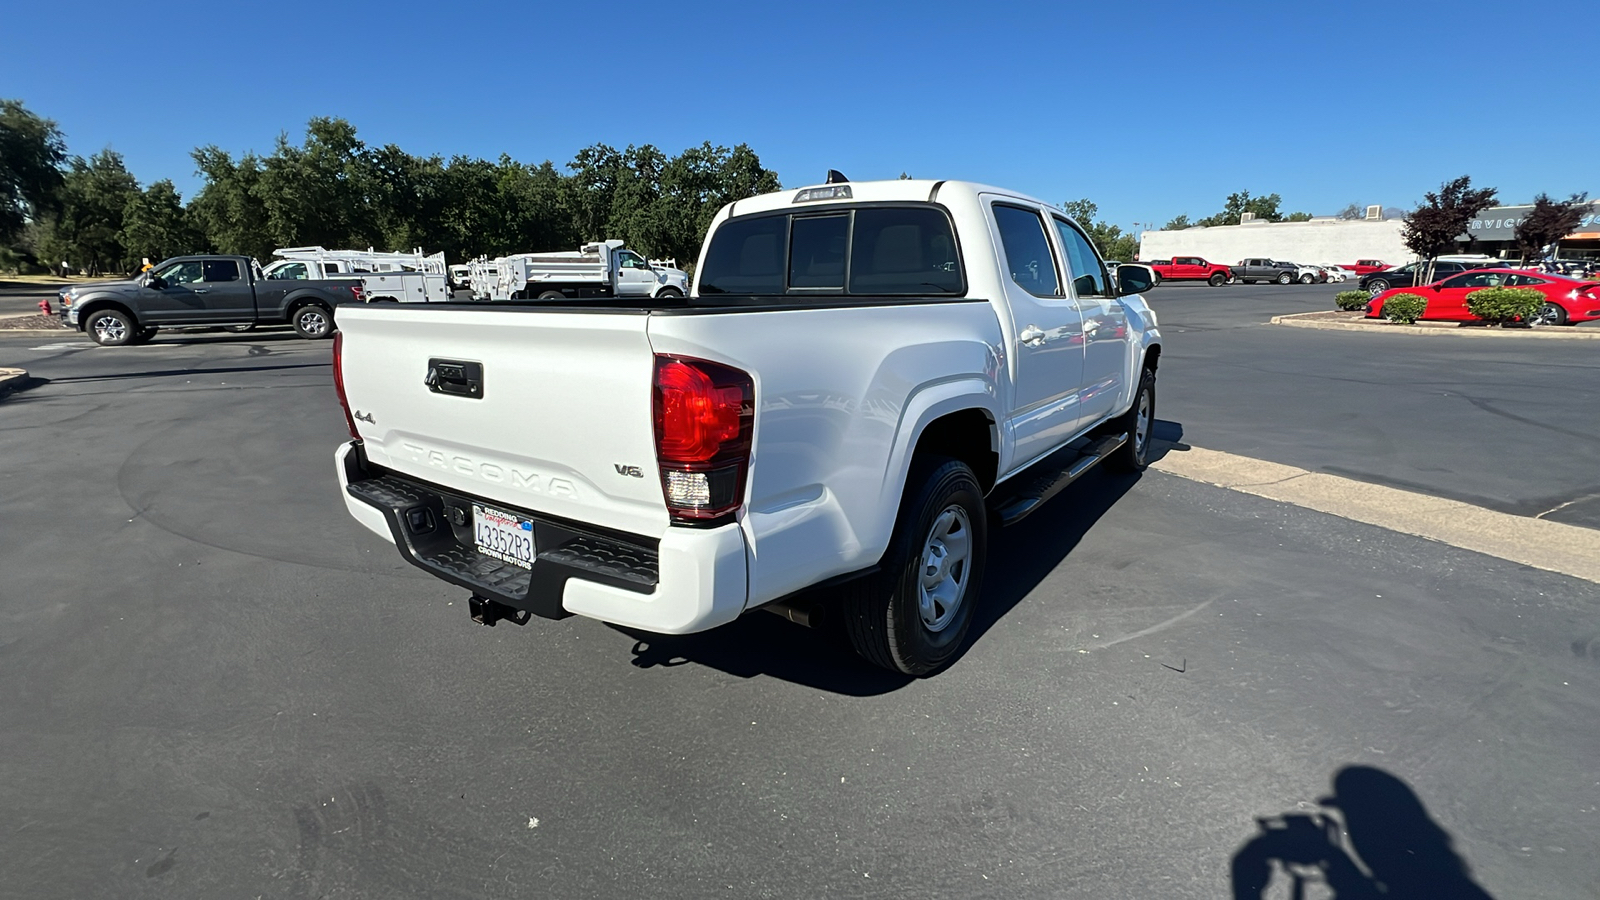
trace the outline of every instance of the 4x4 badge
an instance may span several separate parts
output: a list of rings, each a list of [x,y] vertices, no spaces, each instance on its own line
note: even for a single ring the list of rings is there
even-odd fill
[[[370,413],[364,413],[357,409],[353,414],[353,418],[366,422],[370,424],[375,424],[375,417]]]

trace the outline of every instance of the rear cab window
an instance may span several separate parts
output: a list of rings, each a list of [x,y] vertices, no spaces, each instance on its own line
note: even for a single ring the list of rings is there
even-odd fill
[[[761,214],[727,220],[715,230],[699,280],[699,293],[765,295],[844,294],[866,296],[964,296],[967,287],[951,220],[943,209],[929,204],[885,204]]]

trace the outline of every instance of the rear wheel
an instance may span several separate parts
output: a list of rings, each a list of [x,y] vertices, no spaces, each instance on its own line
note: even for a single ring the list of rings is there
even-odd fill
[[[331,311],[319,304],[311,304],[299,308],[292,315],[293,328],[302,338],[313,340],[323,339],[331,336],[333,329],[333,317]]]
[[[1220,286],[1224,284],[1227,279],[1222,273],[1213,273],[1208,279],[1208,284],[1213,287]]]
[[[85,330],[93,341],[102,346],[123,346],[133,342],[137,330],[129,316],[117,310],[101,310],[91,315],[85,324]]]
[[[950,661],[961,647],[971,623],[974,607],[980,594],[986,556],[987,520],[980,487],[971,469],[961,461],[937,458],[914,465],[890,547],[880,571],[851,585],[845,601],[845,622],[850,641],[859,654],[879,667],[911,675],[927,675]]]
[[[1375,279],[1367,283],[1367,291],[1374,296],[1387,290],[1391,287],[1388,282],[1382,279]]]
[[[1558,326],[1562,326],[1570,324],[1567,314],[1564,308],[1554,303],[1545,303],[1541,310],[1541,318],[1544,324]]]
[[[1290,284],[1293,279],[1287,272],[1283,272],[1276,278],[1277,284],[1284,285]]]

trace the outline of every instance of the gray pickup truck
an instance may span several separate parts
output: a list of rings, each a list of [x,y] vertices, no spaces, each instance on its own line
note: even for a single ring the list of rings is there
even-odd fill
[[[1249,285],[1257,281],[1268,281],[1286,285],[1298,280],[1300,272],[1296,263],[1280,262],[1265,258],[1248,258],[1230,267],[1233,279]]]
[[[334,330],[334,309],[339,303],[363,300],[360,280],[281,280],[265,278],[259,264],[251,257],[226,255],[196,255],[171,258],[133,279],[78,285],[62,293],[61,299],[67,322],[104,347],[148,342],[162,327],[219,326],[242,331],[255,326],[289,324],[305,339],[329,338]]]

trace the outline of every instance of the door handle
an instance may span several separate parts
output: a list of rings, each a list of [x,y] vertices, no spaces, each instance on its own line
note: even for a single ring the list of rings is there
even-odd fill
[[[192,293],[198,294],[202,294],[207,293],[209,289],[200,288],[198,289],[193,289]]]
[[[1018,336],[1021,343],[1033,346],[1037,346],[1044,343],[1046,333],[1035,325],[1030,324],[1023,329]]]

